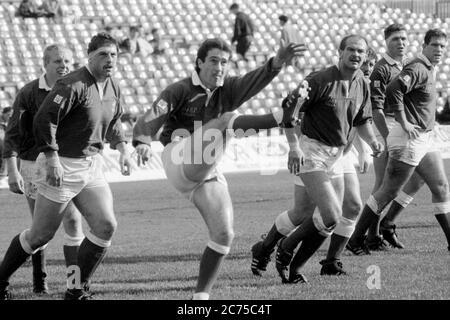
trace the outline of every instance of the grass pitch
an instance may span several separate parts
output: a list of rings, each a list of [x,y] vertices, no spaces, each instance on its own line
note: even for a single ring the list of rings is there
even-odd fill
[[[250,270],[251,257],[250,248],[271,226],[279,213],[289,208],[293,202],[293,185],[287,172],[283,171],[274,176],[262,176],[257,173],[233,174],[227,176],[235,212],[235,240],[212,293],[211,299],[270,300],[323,299],[450,299],[450,257],[444,236],[431,212],[431,195],[425,186],[398,221],[398,234],[407,247],[403,250],[392,249],[388,252],[356,257],[346,252],[342,260],[349,275],[339,277],[319,276],[319,261],[325,257],[328,240],[303,269],[310,284],[282,285],[272,262],[262,278],[253,276]],[[190,299],[196,283],[200,257],[208,240],[206,228],[194,206],[174,191],[166,180],[129,183],[116,183],[111,185],[115,198],[115,208],[119,226],[107,257],[94,276],[92,288],[96,299],[152,300],[169,299]],[[31,267],[29,261],[11,278],[11,290],[17,299],[61,299],[65,289],[65,269],[62,251],[63,233],[60,229],[48,248],[48,260],[49,282],[52,292],[49,296],[39,297],[32,294],[31,283]],[[0,255],[3,256],[11,239],[30,224],[30,218],[24,198],[2,188],[0,195],[2,206],[0,225]],[[370,266],[380,267],[381,289],[368,289],[367,282],[371,275],[367,271]],[[363,201],[367,199],[373,183],[373,173],[360,176]]]

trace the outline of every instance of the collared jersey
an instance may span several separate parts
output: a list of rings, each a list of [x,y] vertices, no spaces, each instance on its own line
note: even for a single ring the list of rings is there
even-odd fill
[[[315,139],[329,146],[343,146],[347,144],[351,138],[350,134],[352,127],[359,126],[364,124],[372,119],[369,85],[362,72],[359,69],[351,81],[343,79],[337,66],[332,66],[320,71],[312,73],[305,78],[311,89],[309,93],[309,99],[305,100],[301,107],[300,112],[304,112],[303,119],[301,123],[301,132],[310,138]]]
[[[203,125],[212,119],[218,118],[222,113],[233,111],[261,90],[278,74],[279,70],[271,69],[272,58],[266,64],[240,77],[225,77],[223,85],[211,91],[202,85],[196,72],[192,77],[183,79],[169,86],[164,90],[146,113],[138,119],[133,131],[133,145],[140,143],[149,143],[157,133],[161,126],[163,126],[159,140],[165,145],[172,141],[172,135],[187,136],[194,131],[194,122],[198,121],[198,125]]]
[[[394,116],[393,110],[390,110],[388,105],[386,101],[386,89],[389,83],[400,73],[402,69],[402,65],[397,61],[393,59],[389,56],[386,53],[376,64],[372,73],[370,76],[371,101],[373,109],[379,109],[384,110],[385,115]]]
[[[104,146],[104,140],[109,141],[113,150],[118,143],[126,141],[120,120],[123,111],[121,103],[120,89],[113,79],[109,78],[104,82],[103,97],[101,98],[96,80],[86,67],[82,67],[59,80],[43,102],[34,119],[34,130],[38,152],[44,152],[54,150],[61,156],[73,158],[80,158],[97,154]]]
[[[33,118],[37,112],[40,106],[51,89],[46,83],[43,75],[41,77],[26,84],[18,93],[13,104],[13,113],[9,121],[5,135],[3,158],[18,157],[24,160],[35,161],[39,153],[35,144],[35,140],[32,129],[33,125]]]
[[[435,71],[434,67],[430,62],[423,54],[419,54],[417,57],[405,65],[401,73],[388,85],[386,93],[388,106],[394,111],[404,111],[408,122],[420,126],[423,130],[428,131],[432,130],[435,122],[436,102],[437,96],[435,78]]]

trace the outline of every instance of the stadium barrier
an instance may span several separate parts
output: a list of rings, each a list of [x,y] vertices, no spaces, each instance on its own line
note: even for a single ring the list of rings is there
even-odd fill
[[[243,172],[258,172],[262,175],[273,175],[287,168],[287,156],[289,148],[284,135],[269,136],[261,134],[260,135],[239,139],[232,139],[229,144],[223,157],[218,166],[224,173]],[[103,154],[105,161],[105,165],[104,169],[106,177],[109,182],[118,182],[165,179],[166,177],[162,167],[161,156],[163,148],[162,144],[158,142],[152,142],[153,156],[145,166],[138,167],[137,162],[137,158],[130,144],[128,146],[132,155],[132,172],[130,176],[123,176],[120,172],[120,167],[118,163],[119,152],[115,150],[111,150],[107,144]],[[450,159],[450,125],[437,125],[434,131],[435,135],[434,139],[436,147],[441,153],[444,159]],[[0,188],[8,188],[7,184],[4,180]],[[353,157],[356,165],[357,158]]]

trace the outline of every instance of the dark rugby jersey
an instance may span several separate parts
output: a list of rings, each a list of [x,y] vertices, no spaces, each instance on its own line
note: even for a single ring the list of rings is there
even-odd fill
[[[386,94],[389,107],[394,111],[404,111],[408,122],[420,126],[423,130],[428,131],[432,130],[435,122],[436,102],[437,95],[435,83],[435,70],[433,66],[427,58],[423,54],[419,54],[417,57],[405,65],[401,73],[388,85]]]
[[[73,158],[80,158],[97,154],[104,146],[104,140],[110,142],[113,150],[118,143],[126,141],[123,132],[120,117],[123,112],[119,87],[112,78],[108,78],[105,83],[102,100],[100,97],[95,78],[85,66],[58,80],[54,87],[45,99],[34,119],[34,130],[38,152],[44,152],[54,150],[61,156]]]
[[[46,84],[40,85],[41,80],[45,82],[43,76],[30,82],[23,87],[18,93],[13,104],[13,114],[9,120],[7,129],[5,135],[3,158],[18,157],[24,160],[35,161],[39,153],[36,147],[32,128],[33,124],[33,118],[40,106],[51,89]]]
[[[226,112],[234,110],[261,90],[278,74],[279,70],[275,70],[271,68],[272,58],[266,64],[240,77],[225,77],[223,85],[211,91],[201,84],[198,74],[194,72],[192,77],[183,79],[169,86],[163,91],[144,116],[140,117],[134,127],[133,134],[133,145],[140,143],[149,143],[163,124],[160,140],[164,146],[171,142],[174,130],[191,134],[194,130],[194,121],[200,121],[202,125]]]
[[[400,64],[395,60],[386,54],[382,59],[377,62],[371,75],[370,76],[370,81],[371,99],[372,109],[380,109],[384,110],[385,115],[394,116],[393,110],[390,110],[388,105],[386,101],[386,89],[389,83],[401,72],[402,68]]]
[[[304,112],[304,116],[301,124],[302,133],[311,138],[330,146],[345,146],[351,139],[350,134],[352,127],[359,126],[364,124],[372,119],[369,85],[362,72],[359,69],[351,81],[343,80],[340,72],[337,66],[332,66],[317,72],[312,73],[305,78],[311,89],[309,93],[309,99],[304,101],[299,112]]]

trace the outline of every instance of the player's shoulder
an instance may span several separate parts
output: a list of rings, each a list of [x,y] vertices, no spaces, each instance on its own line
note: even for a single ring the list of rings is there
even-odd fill
[[[335,80],[339,79],[339,71],[337,67],[338,66],[331,66],[315,71],[314,71],[307,75],[305,79],[308,83],[313,83],[322,84],[334,81]]]
[[[35,88],[36,87],[39,85],[39,79],[35,79],[27,83],[18,91],[17,96],[28,96],[32,95]]]
[[[190,91],[192,87],[192,81],[190,77],[187,77],[182,79],[168,85],[163,91],[171,95],[177,95],[175,96],[183,95]]]

